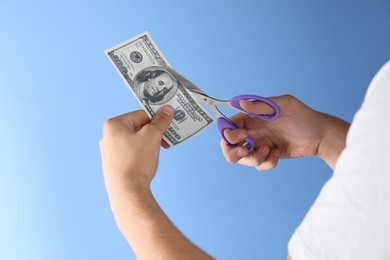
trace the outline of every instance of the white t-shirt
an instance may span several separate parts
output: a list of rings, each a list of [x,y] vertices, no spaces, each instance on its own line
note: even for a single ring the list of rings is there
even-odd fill
[[[358,259],[379,260],[390,259],[390,60],[377,74],[371,83],[362,106],[355,116],[348,133],[346,147],[338,159],[333,175],[322,189],[318,197],[301,224],[297,229],[288,244],[289,254],[293,260],[307,259],[354,260]]]

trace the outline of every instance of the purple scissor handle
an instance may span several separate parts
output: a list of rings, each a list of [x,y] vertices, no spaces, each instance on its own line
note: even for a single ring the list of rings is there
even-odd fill
[[[216,125],[217,123],[217,128],[221,136],[225,142],[226,143],[230,146],[238,146],[235,144],[233,144],[228,141],[224,134],[224,130],[227,129],[235,130],[240,128],[234,124],[223,117],[218,117],[217,120]],[[252,151],[254,147],[254,140],[250,137],[248,136],[245,140],[246,143],[244,143],[249,145],[248,151]]]
[[[272,121],[276,119],[279,116],[280,110],[279,106],[276,103],[269,99],[261,96],[253,95],[240,95],[231,99],[230,104],[235,108],[247,114],[252,118],[259,118],[268,121]],[[250,113],[242,108],[241,107],[239,103],[241,100],[254,101],[260,101],[272,107],[275,111],[275,113],[271,115],[265,114],[256,114]]]
[[[193,95],[198,101],[207,105],[214,112],[217,117],[217,127],[219,132],[221,136],[227,144],[233,146],[237,145],[229,142],[226,138],[224,134],[224,130],[228,128],[229,129],[234,130],[239,128],[224,115],[218,110],[217,106],[226,106],[247,114],[253,118],[258,118],[269,121],[275,120],[279,115],[280,111],[279,107],[276,103],[269,99],[260,96],[254,95],[243,95],[237,96],[233,98],[229,101],[220,100],[213,98],[209,96],[202,90],[187,79],[179,73],[169,66],[162,66],[172,75],[187,89],[191,91]],[[239,104],[240,100],[255,101],[260,101],[265,103],[272,107],[275,111],[275,113],[271,115],[265,114],[256,114],[248,112],[242,108]],[[249,151],[252,151],[254,147],[254,140],[248,136],[245,140],[244,146],[249,145]]]
[[[236,109],[247,114],[252,118],[258,118],[269,121],[273,121],[279,116],[280,110],[279,106],[274,102],[270,99],[255,95],[241,95],[235,97],[230,100],[230,105]],[[260,101],[265,103],[270,106],[275,110],[274,114],[270,115],[266,114],[257,114],[251,113],[243,109],[239,104],[241,100],[254,101]],[[217,127],[220,134],[224,140],[227,144],[233,146],[237,145],[230,143],[227,139],[224,134],[224,130],[227,128],[233,130],[240,128],[225,117],[219,117],[217,120]],[[249,146],[248,151],[252,151],[254,147],[254,140],[248,136],[245,140],[246,143],[244,145],[248,144]]]

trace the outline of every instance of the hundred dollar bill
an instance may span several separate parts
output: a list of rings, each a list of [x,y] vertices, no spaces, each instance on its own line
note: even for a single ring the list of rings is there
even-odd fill
[[[173,76],[163,67],[170,66],[170,65],[147,32],[144,32],[127,41],[105,50],[105,52],[115,68],[125,82],[127,86],[139,102],[147,114],[151,118],[163,105],[170,104],[175,110],[173,120],[169,128],[163,135],[163,139],[172,146],[179,144],[194,136],[204,129],[208,127],[213,121],[212,117],[199,104],[191,95],[191,93]]]

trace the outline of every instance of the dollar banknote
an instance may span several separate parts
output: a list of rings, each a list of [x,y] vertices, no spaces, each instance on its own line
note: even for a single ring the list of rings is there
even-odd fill
[[[164,133],[163,138],[166,142],[172,146],[179,144],[185,141],[199,133],[206,128],[214,121],[206,110],[200,106],[198,102],[194,99],[189,91],[165,68],[170,65],[147,32],[144,32],[127,41],[106,50],[106,54],[130,90],[139,102],[149,117],[152,118],[157,111],[163,106],[167,104],[171,105],[175,110],[173,120],[168,130]]]

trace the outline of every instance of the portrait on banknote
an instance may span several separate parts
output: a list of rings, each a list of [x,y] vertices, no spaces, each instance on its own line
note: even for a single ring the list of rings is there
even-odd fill
[[[153,117],[161,106],[168,104],[175,109],[174,119],[166,132],[164,133],[163,138],[169,145],[173,146],[181,143],[196,135],[209,126],[214,121],[205,109],[200,106],[197,100],[192,97],[190,91],[185,88],[169,71],[166,67],[170,65],[147,32],[144,32],[126,41],[106,50],[106,54],[125,83],[145,111],[149,118]]]
[[[149,67],[142,70],[135,76],[134,81],[134,90],[137,96],[144,102],[150,105],[159,105],[164,104],[170,101],[175,95],[178,89],[178,81],[167,72],[164,68],[160,67]]]

